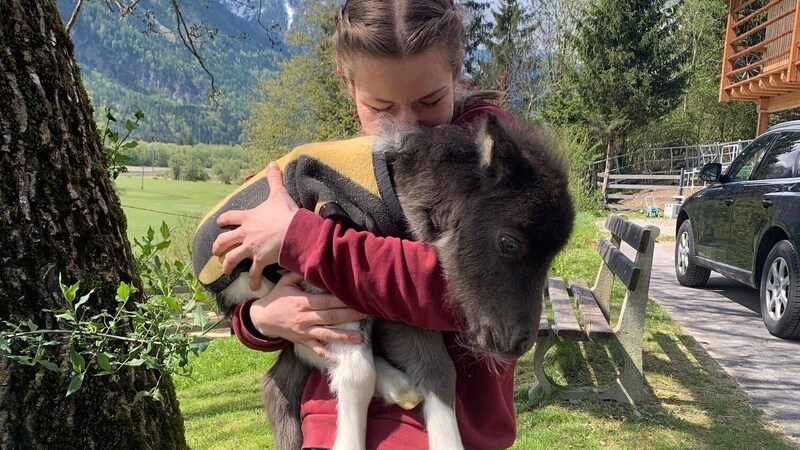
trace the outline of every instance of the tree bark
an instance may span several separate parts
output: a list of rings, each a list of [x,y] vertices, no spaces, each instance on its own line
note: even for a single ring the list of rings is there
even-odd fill
[[[142,289],[127,237],[125,218],[107,171],[103,150],[73,55],[73,45],[64,30],[54,0],[4,0],[0,2],[0,165],[3,169],[0,192],[0,319],[16,323],[31,321],[52,328],[59,326],[40,310],[67,306],[59,289],[59,275],[65,284],[81,283],[80,295],[94,289],[90,307],[94,311],[116,308],[115,293],[120,280]],[[162,380],[163,403],[144,399],[133,404],[134,393],[154,386],[157,374],[145,368],[126,369],[108,377],[87,377],[80,391],[65,398],[70,375],[19,365],[0,354],[0,448],[86,448],[115,449],[138,448],[186,448],[182,419],[171,380]],[[63,368],[71,367],[63,351],[55,362]]]

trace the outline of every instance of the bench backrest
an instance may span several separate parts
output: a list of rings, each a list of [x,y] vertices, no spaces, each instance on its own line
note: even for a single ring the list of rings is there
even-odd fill
[[[649,286],[655,240],[660,234],[659,228],[652,225],[642,226],[632,222],[619,215],[611,215],[605,225],[610,232],[612,237],[608,240],[602,238],[598,244],[598,252],[603,260],[592,291],[607,321],[610,315],[610,300],[614,277],[618,279],[628,288],[621,310],[621,314],[617,322],[617,330],[623,322],[633,321],[636,328],[643,327],[646,304],[648,298]],[[621,242],[627,243],[636,252],[633,260],[626,255],[621,249]],[[632,311],[640,311],[640,313],[634,313],[635,317],[624,317]],[[632,302],[639,304],[644,303],[639,307],[628,304]]]

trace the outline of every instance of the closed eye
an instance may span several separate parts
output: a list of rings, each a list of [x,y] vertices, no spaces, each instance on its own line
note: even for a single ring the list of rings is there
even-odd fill
[[[388,106],[384,108],[377,108],[369,105],[365,105],[369,110],[373,112],[378,113],[388,112],[392,107],[392,105]]]
[[[441,101],[444,98],[442,97],[430,102],[424,102],[420,101],[420,105],[421,104],[427,107],[434,107],[438,105]]]

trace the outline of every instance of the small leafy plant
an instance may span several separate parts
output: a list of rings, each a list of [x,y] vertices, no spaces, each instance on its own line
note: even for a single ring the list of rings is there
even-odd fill
[[[209,302],[207,296],[189,268],[180,261],[169,263],[162,258],[160,253],[171,245],[169,227],[162,222],[158,239],[151,226],[144,238],[133,240],[137,253],[136,262],[144,284],[145,293],[143,301],[134,301],[132,295],[138,290],[123,281],[116,290],[117,307],[113,310],[103,309],[96,313],[88,307],[94,294],[93,289],[79,296],[80,284],[76,283],[68,286],[60,282],[64,303],[64,308],[42,310],[53,315],[60,327],[53,329],[42,328],[31,320],[16,324],[4,320],[0,326],[0,351],[7,357],[23,365],[34,366],[57,372],[70,372],[71,379],[66,392],[67,397],[78,391],[89,377],[108,376],[126,367],[145,366],[159,373],[157,384],[148,390],[136,392],[135,401],[145,397],[161,401],[162,395],[159,386],[165,375],[191,376],[191,367],[188,363],[189,353],[200,354],[208,345],[211,340],[203,335],[208,329],[208,315],[202,305]],[[67,348],[68,361],[57,362],[56,358],[63,345]],[[192,330],[199,331],[200,335],[192,335]]]
[[[134,120],[126,119],[124,125],[126,132],[120,139],[120,133],[110,128],[111,122],[118,122],[109,107],[105,107],[106,119],[105,126],[101,132],[103,139],[103,147],[110,174],[112,179],[116,179],[120,173],[128,172],[126,164],[131,158],[122,151],[134,148],[138,146],[138,141],[133,140],[129,140],[131,133],[138,127],[140,120],[144,118],[144,113],[141,109],[137,109],[134,114]]]

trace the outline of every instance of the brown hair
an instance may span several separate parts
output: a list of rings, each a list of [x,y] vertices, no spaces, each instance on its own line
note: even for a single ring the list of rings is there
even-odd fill
[[[454,77],[460,77],[464,30],[463,22],[465,13],[462,7],[454,4],[453,0],[348,0],[337,9],[333,41],[336,65],[340,68],[348,89],[352,89],[352,61],[354,55],[359,54],[382,58],[394,58],[418,55],[437,45],[445,51]],[[500,100],[500,93],[493,91],[479,91],[460,97],[456,102],[456,116],[467,104]]]

